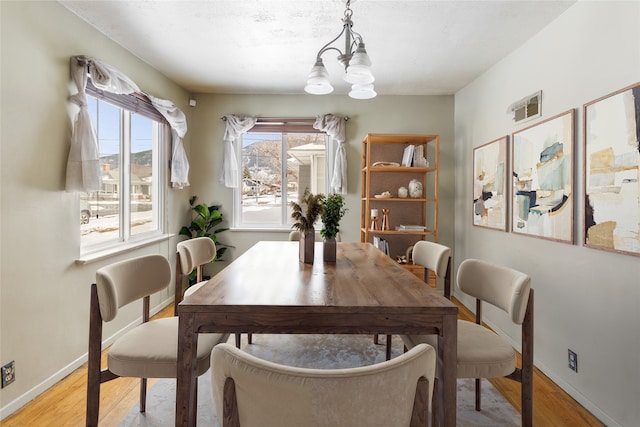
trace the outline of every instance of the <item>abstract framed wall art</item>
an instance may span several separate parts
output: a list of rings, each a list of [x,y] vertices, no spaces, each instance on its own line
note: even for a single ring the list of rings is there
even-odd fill
[[[584,171],[585,177],[584,194],[584,246],[632,255],[640,256],[640,187],[639,178],[640,156],[640,82],[583,105],[584,121],[584,145],[585,159]]]
[[[507,192],[508,136],[505,136],[473,149],[473,225],[504,231],[507,231],[507,209],[508,199]]]
[[[512,178],[513,182],[512,193],[513,206],[511,210],[512,232],[567,243],[573,244],[573,166],[574,144],[574,111],[573,109],[523,129],[512,134]]]

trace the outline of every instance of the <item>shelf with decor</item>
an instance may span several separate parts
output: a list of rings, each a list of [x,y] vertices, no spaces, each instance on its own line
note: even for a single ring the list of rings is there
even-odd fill
[[[438,241],[438,179],[439,157],[439,136],[422,134],[367,134],[362,141],[362,168],[361,227],[360,225],[361,242],[371,242],[392,257],[402,263],[403,257],[409,261],[410,256],[409,249],[420,240]],[[420,278],[424,278],[424,269],[420,266],[410,263],[401,265]],[[430,286],[436,286],[435,281],[429,280]]]

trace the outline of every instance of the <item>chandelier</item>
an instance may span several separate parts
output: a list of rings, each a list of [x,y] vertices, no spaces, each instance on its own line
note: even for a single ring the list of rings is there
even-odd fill
[[[342,31],[332,40],[320,49],[317,55],[315,63],[311,70],[304,90],[311,94],[322,95],[331,93],[333,88],[329,80],[329,75],[323,63],[322,55],[329,50],[334,50],[339,53],[338,60],[345,68],[344,80],[352,84],[349,96],[356,99],[370,99],[376,96],[373,83],[375,79],[371,71],[371,62],[367,54],[362,36],[353,31],[352,11],[350,7],[351,0],[347,0],[344,14]],[[331,45],[344,35],[345,37],[345,47],[344,52]],[[356,47],[355,51],[351,50]]]

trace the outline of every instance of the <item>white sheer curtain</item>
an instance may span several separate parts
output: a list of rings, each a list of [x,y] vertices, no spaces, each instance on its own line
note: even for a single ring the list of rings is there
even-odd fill
[[[101,177],[99,165],[99,157],[97,141],[88,113],[86,96],[87,70],[95,87],[110,93],[123,94],[141,93],[145,95],[169,123],[172,129],[173,144],[171,181],[174,188],[182,188],[189,185],[188,178],[189,163],[181,140],[187,132],[186,116],[171,101],[157,98],[142,92],[134,82],[121,72],[108,64],[87,56],[72,56],[71,61],[71,72],[73,80],[79,92],[70,97],[70,101],[80,107],[80,111],[75,119],[71,140],[71,147],[68,158],[66,190],[90,192],[99,190],[101,186]]]
[[[332,192],[344,195],[347,195],[347,171],[346,152],[344,147],[344,143],[346,138],[345,133],[345,122],[344,118],[330,114],[326,114],[321,116],[317,116],[313,127],[326,133],[338,142],[334,160],[334,167],[330,185]]]
[[[147,96],[154,106],[165,118],[169,123],[172,129],[172,141],[173,147],[172,151],[171,172],[171,180],[173,188],[180,189],[190,185],[188,180],[189,164],[185,149],[182,141],[187,131],[186,115],[170,101],[153,97],[147,94]]]
[[[80,109],[74,121],[66,174],[66,191],[80,191],[89,192],[101,190],[101,179],[98,146],[88,111],[86,94],[87,74],[86,62],[72,57],[71,62],[71,76],[77,88],[78,92],[70,97],[70,102],[77,105]]]
[[[239,184],[239,173],[238,162],[233,144],[241,135],[250,129],[255,125],[257,118],[253,117],[238,117],[234,115],[228,115],[223,117],[226,122],[226,127],[223,139],[224,143],[223,163],[220,173],[220,182],[228,188],[237,188]]]

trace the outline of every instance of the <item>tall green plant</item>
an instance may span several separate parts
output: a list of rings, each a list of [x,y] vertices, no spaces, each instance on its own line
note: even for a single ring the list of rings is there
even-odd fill
[[[321,219],[323,224],[323,228],[320,232],[321,236],[326,239],[335,238],[339,230],[339,223],[341,219],[346,213],[348,209],[344,207],[345,203],[344,198],[341,194],[331,194],[322,198],[322,205],[323,207],[321,215]]]
[[[294,221],[292,227],[298,230],[302,233],[306,233],[314,228],[314,224],[322,212],[322,200],[324,196],[321,194],[313,195],[307,187],[299,203],[293,201],[288,204],[292,207],[292,212],[291,216]]]
[[[221,261],[224,254],[230,245],[218,241],[217,234],[228,230],[229,228],[220,226],[224,220],[223,215],[220,211],[221,205],[215,205],[209,206],[205,204],[195,204],[198,196],[193,196],[189,201],[192,212],[192,220],[190,224],[181,228],[179,234],[188,237],[189,239],[199,237],[208,237],[212,239],[216,246],[216,256],[213,261]]]

